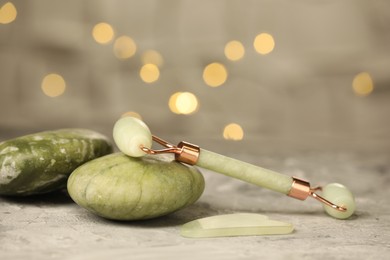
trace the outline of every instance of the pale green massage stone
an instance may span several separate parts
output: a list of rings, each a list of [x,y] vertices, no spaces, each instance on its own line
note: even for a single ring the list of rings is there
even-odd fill
[[[150,219],[168,214],[194,203],[201,196],[205,185],[203,176],[195,167],[184,165],[172,160],[172,157],[165,155],[148,155],[138,158],[133,158],[121,153],[115,153],[89,162],[76,169],[68,179],[68,191],[72,199],[79,205],[96,214],[109,219],[122,220],[131,220]]]
[[[293,224],[269,219],[267,216],[253,213],[237,213],[233,214],[221,215],[203,218],[192,221],[185,224],[181,227],[180,233],[183,237],[192,238],[208,238],[217,237],[240,236],[268,235],[287,234],[292,233],[294,229]]]

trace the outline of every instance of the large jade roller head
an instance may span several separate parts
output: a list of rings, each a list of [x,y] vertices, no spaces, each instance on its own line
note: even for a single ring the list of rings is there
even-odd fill
[[[145,155],[145,152],[140,147],[151,148],[152,144],[152,135],[147,125],[142,121],[136,118],[132,117],[123,117],[115,123],[113,130],[113,136],[114,140],[120,151],[124,152],[123,153],[132,157],[140,157]]]
[[[279,192],[300,200],[304,200],[309,196],[321,202],[324,206],[325,211],[331,216],[338,219],[347,219],[355,212],[355,203],[353,195],[345,186],[335,183],[329,184],[324,187],[311,187],[309,182],[282,174],[250,164],[199,148],[199,146],[182,141],[176,146],[169,143],[158,137],[152,135],[145,123],[138,119],[131,117],[125,117],[118,120],[114,127],[113,133],[114,139],[119,149],[127,155],[134,157],[139,157],[148,154],[171,153],[175,154],[175,160],[192,165],[196,165],[234,178]],[[155,141],[166,148],[158,150],[151,149],[152,141]],[[322,191],[323,196],[318,195],[317,191]]]

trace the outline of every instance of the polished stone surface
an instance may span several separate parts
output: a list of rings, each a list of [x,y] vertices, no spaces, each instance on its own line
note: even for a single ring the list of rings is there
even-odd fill
[[[303,202],[236,180],[208,171],[203,170],[206,181],[206,190],[200,200],[195,204],[174,214],[149,221],[129,222],[114,222],[95,216],[73,203],[65,191],[49,195],[24,198],[0,198],[0,245],[1,259],[92,259],[96,260],[105,259],[197,259],[294,259],[385,259],[390,253],[390,205],[388,201],[390,194],[390,155],[383,150],[377,153],[353,152],[305,152],[285,155],[259,156],[240,154],[231,154],[247,161],[290,175],[294,175],[310,180],[313,185],[339,182],[348,186],[356,196],[357,212],[349,220],[337,220],[326,215],[318,202],[310,198]],[[266,215],[273,219],[292,223],[295,229],[292,234],[283,235],[236,237],[205,239],[190,239],[181,237],[179,233],[181,225],[194,219],[235,212],[252,212]]]

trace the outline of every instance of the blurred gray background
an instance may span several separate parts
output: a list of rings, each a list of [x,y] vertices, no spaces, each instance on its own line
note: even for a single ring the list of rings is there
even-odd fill
[[[389,149],[390,121],[390,1],[237,1],[152,1],[60,1],[38,0],[33,1],[10,1],[17,12],[15,20],[6,17],[5,1],[0,1],[2,19],[11,19],[0,24],[0,130],[2,139],[36,131],[67,127],[82,127],[94,129],[110,136],[113,124],[121,115],[129,111],[138,113],[155,134],[177,142],[183,139],[216,149],[220,147],[251,151],[281,150],[289,148],[328,149]],[[140,78],[143,54],[149,50],[157,51],[163,60],[158,81],[147,83]],[[198,100],[197,110],[190,115],[174,114],[168,106],[169,99],[175,92],[191,92]],[[228,74],[226,82],[217,88],[209,87],[202,78],[203,71],[207,65],[216,62],[224,65]],[[62,75],[66,85],[64,93],[56,97],[46,96],[41,88],[44,77],[51,73]],[[124,35],[131,37],[137,46],[135,54],[128,59],[118,59],[113,52],[116,39]],[[259,55],[252,46],[256,35],[265,32],[273,36],[275,44],[273,51],[266,55]],[[115,33],[106,44],[99,44],[92,35],[93,27],[102,22],[109,24]],[[228,60],[224,53],[225,45],[232,40],[240,41],[245,49],[245,56],[237,61]],[[366,73],[372,80],[372,92],[361,95],[352,89],[353,80],[360,73]],[[225,140],[223,136],[224,127],[231,122],[241,126],[244,136],[239,142]]]
[[[385,259],[389,256],[390,226],[389,189],[390,177],[390,1],[336,0],[187,1],[170,0],[116,1],[37,0],[8,2],[0,0],[0,141],[32,132],[69,127],[81,127],[96,130],[110,137],[115,121],[127,112],[141,116],[155,134],[174,143],[185,140],[205,148],[289,175],[309,180],[313,185],[337,182],[345,184],[355,194],[357,211],[350,220],[340,221],[325,216],[319,203],[311,199],[303,202],[203,169],[207,188],[198,203],[184,210],[154,221],[133,223],[109,222],[86,212],[63,194],[16,200],[0,197],[0,250],[4,259],[105,259],[110,258],[161,259],[274,259]],[[291,235],[192,240],[180,238],[179,225],[198,218],[236,212],[266,213],[271,219],[292,222],[297,230]],[[215,63],[223,64],[228,78],[213,75],[224,84],[211,88],[204,79],[205,67]],[[259,54],[254,47],[256,36],[263,33],[273,38],[274,48],[268,54]],[[245,50],[244,57],[233,62],[225,54],[225,45],[233,40],[239,41]],[[150,49],[159,54],[157,64],[144,66],[144,56]],[[238,135],[223,130],[232,122],[242,130]],[[54,73],[62,80],[59,86],[45,78]],[[147,79],[141,77],[142,68],[152,68]],[[98,30],[101,23],[112,29],[112,33]],[[177,96],[177,92],[190,92],[192,98]],[[123,59],[117,57],[128,52],[130,57]],[[192,114],[176,114],[177,110]]]

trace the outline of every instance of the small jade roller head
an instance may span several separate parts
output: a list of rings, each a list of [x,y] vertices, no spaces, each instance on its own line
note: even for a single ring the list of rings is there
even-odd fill
[[[113,130],[113,136],[114,140],[120,151],[129,156],[134,157],[141,157],[147,154],[140,148],[151,148],[152,144],[152,135],[148,127],[144,122],[139,119],[132,117],[121,117],[115,124]]]
[[[331,216],[338,219],[346,219],[350,217],[354,212],[356,207],[354,197],[350,190],[342,184],[336,183],[332,183],[327,185],[323,187],[318,186],[313,188],[311,187],[309,182],[292,176],[293,181],[288,196],[301,200],[305,200],[307,197],[311,197],[317,200],[322,203],[324,210]],[[317,191],[322,191],[321,196]]]
[[[350,217],[354,212],[356,207],[354,197],[351,191],[347,189],[344,185],[337,183],[332,183],[323,187],[322,190],[323,197],[337,205],[341,205],[342,207],[346,208],[346,211],[341,211],[334,208],[328,205],[323,204],[324,210],[331,216],[335,218],[342,219],[346,219]]]
[[[113,138],[120,151],[129,156],[134,157],[140,157],[148,154],[171,153],[175,153],[175,159],[180,162],[205,168],[250,183],[283,193],[289,196],[300,200],[304,200],[310,196],[322,203],[325,211],[331,216],[338,219],[347,219],[355,212],[355,203],[353,195],[345,186],[337,183],[331,183],[322,188],[320,187],[311,188],[309,182],[293,177],[288,176],[252,165],[221,155],[201,149],[196,145],[185,142],[181,142],[176,146],[169,143],[151,134],[150,130],[144,122],[136,118],[130,117],[123,117],[115,123],[113,131]],[[158,150],[151,149],[153,140],[166,148]],[[243,175],[242,168],[246,169],[247,174]],[[233,167],[223,167],[221,166],[231,165]],[[316,191],[322,191],[321,196]]]

